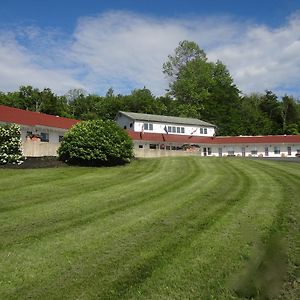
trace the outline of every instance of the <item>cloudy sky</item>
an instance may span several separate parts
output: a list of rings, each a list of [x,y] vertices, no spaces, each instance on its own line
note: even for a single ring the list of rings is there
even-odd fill
[[[228,68],[236,84],[243,93],[260,92],[269,89],[281,95],[286,93],[300,98],[300,0],[267,0],[263,1],[217,0],[171,0],[113,0],[80,0],[76,1],[64,0],[26,0],[10,0],[1,2],[0,15],[0,91],[16,91],[20,85],[30,85],[40,88],[49,87],[58,94],[63,94],[73,88],[83,88],[89,93],[105,94],[109,87],[113,87],[116,93],[127,93],[136,88],[148,87],[155,95],[164,95],[168,83],[162,72],[162,65],[167,59],[168,54],[172,54],[179,41],[190,40],[197,42],[211,61],[221,60]]]

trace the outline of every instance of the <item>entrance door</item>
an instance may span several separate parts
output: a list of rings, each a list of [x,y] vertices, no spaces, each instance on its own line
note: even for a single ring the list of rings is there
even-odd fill
[[[222,157],[222,148],[218,148],[218,153],[219,157]]]
[[[245,147],[242,147],[241,151],[242,149],[242,156],[245,157],[246,151],[245,152]]]
[[[269,151],[268,147],[265,147],[265,155],[266,157],[269,156]]]

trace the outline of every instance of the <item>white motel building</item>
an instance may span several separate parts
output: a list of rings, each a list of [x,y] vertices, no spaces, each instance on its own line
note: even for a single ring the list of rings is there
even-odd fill
[[[126,130],[133,141],[135,157],[144,157],[177,156],[189,155],[208,156],[274,157],[300,157],[300,135],[262,136],[239,136],[227,137],[215,136],[216,125],[211,124],[197,119],[145,114],[120,111],[117,115],[115,120],[120,127]],[[66,118],[35,112],[28,111],[6,106],[0,105],[0,124],[9,124],[14,123],[20,125],[22,138],[22,149],[25,156],[39,157],[44,156],[57,156],[57,150],[61,142],[66,131],[79,121],[74,119]]]
[[[197,119],[145,114],[120,111],[116,117],[116,121],[122,128],[126,129],[134,144],[135,156],[142,157],[170,156],[189,155],[214,156],[269,157],[295,157],[300,156],[300,135],[255,136],[237,136],[227,137],[215,136],[216,125],[211,124]]]

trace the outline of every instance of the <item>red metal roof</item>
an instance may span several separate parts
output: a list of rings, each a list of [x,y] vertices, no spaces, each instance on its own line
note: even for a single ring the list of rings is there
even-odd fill
[[[153,142],[163,142],[187,144],[258,144],[262,143],[265,144],[296,143],[300,143],[300,135],[288,135],[266,136],[247,136],[219,137],[206,137],[190,136],[170,134],[146,133],[137,132],[131,131],[127,131],[129,135],[133,140],[137,140]]]
[[[0,105],[0,122],[14,123],[22,125],[36,126],[37,125],[51,127],[55,128],[68,129],[72,127],[75,124],[79,122],[79,120],[55,116],[42,113],[29,111],[15,108],[6,106]]]

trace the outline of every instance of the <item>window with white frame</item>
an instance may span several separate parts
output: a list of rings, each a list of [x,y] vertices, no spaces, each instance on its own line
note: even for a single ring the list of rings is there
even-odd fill
[[[207,134],[207,128],[204,128],[204,134]]]
[[[153,131],[153,124],[151,123],[144,123],[144,130]]]

